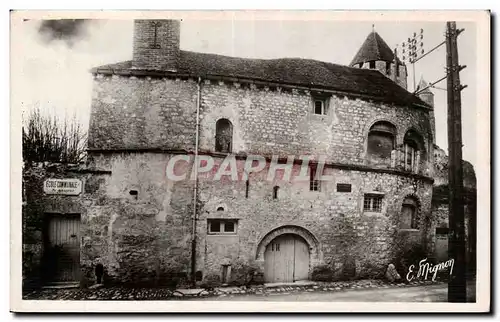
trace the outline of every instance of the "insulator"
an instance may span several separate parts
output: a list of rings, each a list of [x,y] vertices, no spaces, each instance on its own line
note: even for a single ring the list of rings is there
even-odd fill
[[[423,39],[423,34],[421,34],[420,39]]]
[[[409,37],[407,41],[408,41],[409,44],[411,41],[411,39]]]
[[[403,41],[402,46],[403,47],[405,47],[405,43]]]
[[[402,58],[405,62],[406,60],[405,56],[402,56]]]
[[[421,41],[420,46],[423,47],[423,42],[422,43]]]
[[[405,53],[405,49],[404,50],[403,48],[402,53]]]
[[[420,33],[422,34],[424,31],[421,27]]]
[[[413,37],[417,37],[415,36],[417,35],[415,31],[413,34]]]
[[[424,54],[424,49],[423,50],[422,48],[421,53]]]

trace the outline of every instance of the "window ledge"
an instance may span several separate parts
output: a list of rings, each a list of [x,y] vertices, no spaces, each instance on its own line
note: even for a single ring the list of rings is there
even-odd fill
[[[363,214],[363,215],[370,216],[381,216],[385,217],[385,214],[382,212],[365,211],[364,211]]]
[[[400,228],[399,231],[402,232],[420,232],[420,230],[419,229],[409,228]]]
[[[235,237],[239,235],[236,233],[208,233],[207,236],[222,237],[220,236],[227,237]]]

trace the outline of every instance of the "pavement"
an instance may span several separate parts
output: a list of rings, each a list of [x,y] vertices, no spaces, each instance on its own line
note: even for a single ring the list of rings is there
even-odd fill
[[[304,302],[447,302],[447,284],[439,283],[440,284],[406,287],[392,287],[372,289],[349,289],[333,292],[300,292],[292,293],[288,292],[280,293],[273,293],[262,296],[253,294],[239,295],[232,295],[225,297],[218,296],[210,299],[212,301],[282,301],[289,302],[293,301]],[[475,287],[468,290],[468,298],[467,302],[475,302]],[[207,300],[202,298],[194,298],[191,300]]]
[[[102,286],[89,288],[49,288],[28,292],[23,295],[23,299],[28,300],[176,300],[267,301],[344,301],[393,302],[447,302],[447,284],[442,282],[420,281],[415,281],[411,283],[390,283],[380,280],[357,280],[355,281],[322,283],[306,281],[286,284],[268,284],[250,287],[222,287],[209,291],[202,289],[179,289],[175,290],[156,288],[144,288],[106,287]],[[475,301],[475,282],[471,282],[468,288],[469,301]]]

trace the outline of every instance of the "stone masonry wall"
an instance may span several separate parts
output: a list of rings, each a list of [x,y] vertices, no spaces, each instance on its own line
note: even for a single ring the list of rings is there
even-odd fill
[[[431,136],[431,128],[427,112],[413,108],[389,105],[357,99],[341,98],[334,96],[330,97],[326,115],[313,114],[312,97],[309,92],[282,92],[263,89],[242,88],[238,85],[205,81],[202,86],[201,95],[202,106],[201,115],[200,151],[213,151],[215,144],[215,126],[217,119],[228,118],[233,123],[233,153],[288,156],[297,155],[325,156],[327,160],[337,163],[367,165],[366,146],[368,131],[375,122],[383,120],[393,123],[397,128],[396,148],[402,150],[404,135],[411,127],[424,137],[427,157],[422,157],[419,172],[428,176],[432,175],[433,146]],[[396,162],[396,169],[401,165]]]
[[[410,245],[426,243],[425,237],[428,229],[430,209],[432,183],[396,175],[369,173],[328,168],[324,170],[324,175],[332,175],[334,180],[322,183],[320,191],[309,191],[309,181],[290,182],[279,179],[281,175],[279,170],[276,180],[269,182],[266,178],[268,167],[260,172],[250,174],[248,198],[245,196],[246,184],[244,180],[232,181],[225,177],[220,181],[213,181],[213,173],[204,174],[200,180],[200,202],[203,206],[200,210],[197,230],[198,250],[197,268],[207,274],[220,274],[222,265],[244,263],[260,265],[263,270],[263,262],[256,261],[259,242],[276,228],[291,226],[298,226],[311,233],[318,242],[318,258],[312,258],[310,269],[318,265],[325,264],[335,269],[340,277],[344,264],[353,261],[356,265],[356,277],[374,277],[383,272],[385,267],[395,259],[397,244],[406,243]],[[419,204],[420,230],[399,230],[399,216],[404,198],[409,195],[417,197]],[[238,219],[237,234],[225,236],[215,235],[207,235],[207,220],[216,218]],[[382,213],[363,213],[363,194],[375,191],[384,194]],[[347,183],[352,185],[352,192],[336,192],[336,183]],[[278,199],[272,199],[273,186],[279,186]],[[295,165],[293,171],[297,176],[300,165]],[[243,169],[242,160],[237,162],[239,170]],[[216,211],[221,206],[225,211]]]
[[[435,248],[436,236],[436,228],[447,228],[449,223],[449,203],[448,168],[448,157],[443,149],[436,146],[434,150],[435,155],[433,196],[432,203],[432,226],[430,230],[428,238],[432,243],[431,247]],[[475,260],[477,233],[476,229],[477,219],[476,204],[477,196],[475,171],[471,163],[464,160],[462,161],[463,173],[464,197],[464,206],[466,245],[466,254],[468,269],[474,271],[476,265]]]
[[[371,172],[365,163],[366,139],[371,125],[382,120],[392,122],[397,128],[396,146],[401,147],[406,131],[411,128],[419,132],[426,142],[428,161],[422,160],[421,173],[427,176],[432,174],[433,147],[429,135],[431,131],[427,111],[413,108],[344,97],[330,96],[326,115],[312,114],[312,95],[307,91],[269,89],[232,83],[202,81],[201,87],[200,131],[200,153],[213,152],[215,144],[215,122],[221,118],[227,118],[233,123],[233,152],[240,155],[251,154],[288,156],[311,155],[314,159],[324,155],[330,162],[344,164],[343,168],[329,168],[324,171],[333,175],[334,181],[324,184],[320,192],[309,191],[309,183],[268,182],[257,175],[250,178],[249,198],[245,197],[245,181],[216,181],[200,179],[197,230],[197,267],[204,275],[221,273],[221,263],[230,264],[253,263],[263,268],[256,255],[259,242],[273,229],[285,226],[293,226],[310,233],[317,242],[315,256],[311,266],[328,264],[341,274],[345,267],[355,265],[357,277],[378,275],[395,257],[398,244],[427,244],[431,195],[431,181],[399,172]],[[90,266],[102,261],[111,278],[124,282],[161,279],[168,271],[189,272],[193,195],[193,181],[171,182],[164,177],[167,162],[174,155],[154,152],[109,153],[113,150],[138,150],[143,149],[195,151],[197,84],[194,80],[142,78],[97,75],[95,79],[89,136],[89,149],[108,150],[105,154],[91,151],[91,166],[112,171],[100,184],[97,197],[88,202],[84,228],[88,246],[82,254],[83,265]],[[412,231],[398,230],[398,217],[403,199],[411,194],[419,200],[421,229]],[[238,219],[238,234],[231,236],[207,236],[207,219],[225,216]],[[375,191],[384,193],[384,210],[382,214],[366,214],[362,211],[363,193]],[[336,191],[336,183],[352,183],[352,193],[341,193]],[[278,200],[272,200],[272,187],[280,186]],[[138,190],[137,199],[130,195],[129,190]],[[217,212],[218,205],[223,205],[225,211]]]
[[[50,214],[79,214],[84,228],[88,221],[87,206],[95,202],[99,197],[99,186],[105,180],[106,174],[101,172],[89,171],[81,171],[84,166],[78,165],[52,164],[34,164],[23,167],[23,204],[22,208],[23,224],[23,286],[28,288],[40,286],[47,282],[46,278],[51,272],[47,271],[46,259],[47,255],[44,242],[46,237],[44,227]],[[82,181],[82,192],[79,196],[57,195],[48,195],[44,193],[44,181],[50,178],[74,178]],[[95,279],[93,272],[95,263],[83,260],[81,280],[85,284],[89,279],[93,283]],[[81,256],[85,253],[88,240],[97,237],[93,234],[86,237],[81,249]],[[99,226],[97,230],[101,231],[103,227]]]
[[[233,153],[266,155],[279,154],[283,156],[303,154],[317,156],[323,155],[332,162],[365,165],[366,139],[372,123],[383,120],[391,122],[396,126],[397,132],[396,146],[401,150],[405,133],[412,127],[424,138],[427,158],[421,160],[421,174],[432,176],[432,158],[431,127],[427,111],[404,106],[393,106],[376,102],[334,96],[330,97],[326,115],[312,114],[312,95],[306,91],[283,91],[244,86],[240,84],[204,81],[201,85],[200,151],[213,151],[215,146],[215,123],[220,118],[228,118],[233,124]],[[177,149],[193,151],[195,142],[197,85],[193,80],[176,80],[97,75],[95,79],[89,138],[89,149]]]
[[[104,169],[112,170],[112,174],[101,184],[101,195],[94,203],[88,205],[88,213],[84,233],[88,238],[88,248],[83,254],[82,263],[93,263],[99,261],[107,268],[110,278],[121,283],[157,285],[174,276],[187,278],[190,266],[193,190],[191,182],[174,182],[165,179],[165,171],[170,155],[166,154],[145,153],[93,155],[92,164]],[[137,191],[137,195],[130,195],[131,190]]]
[[[195,141],[196,115],[196,101],[197,97],[196,82],[178,79],[174,80],[112,76],[107,78],[97,74],[94,80],[88,147],[92,149],[140,149],[150,148],[177,149],[190,151],[194,149]]]
[[[157,285],[173,277],[186,278],[190,267],[193,191],[191,182],[175,182],[165,180],[165,168],[170,156],[165,154],[113,154],[112,156],[100,155],[93,155],[89,169],[99,167],[100,171],[92,172],[86,167],[77,171],[58,167],[49,171],[43,168],[30,169],[24,181],[27,201],[23,207],[23,275],[30,284],[42,284],[46,282],[43,270],[44,243],[43,226],[47,214],[80,214],[80,246],[81,284],[86,285],[96,283],[95,268],[97,264],[103,264],[105,271],[105,282]],[[43,181],[48,178],[77,178],[83,181],[83,191],[79,196],[47,195],[43,194]],[[133,189],[138,195],[130,194]]]

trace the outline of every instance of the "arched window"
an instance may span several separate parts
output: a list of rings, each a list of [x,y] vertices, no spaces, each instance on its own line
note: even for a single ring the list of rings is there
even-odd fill
[[[400,229],[418,229],[418,205],[417,200],[413,197],[406,197],[403,202],[401,213],[400,222]]]
[[[413,130],[409,130],[406,134],[404,138],[404,149],[403,153],[404,157],[404,169],[408,171],[418,172],[418,167],[421,159],[425,158],[424,142],[421,136],[417,132]]]
[[[215,151],[218,152],[228,153],[232,152],[232,143],[233,129],[232,124],[229,120],[225,119],[219,119],[216,124]]]
[[[371,127],[368,135],[367,150],[367,154],[371,160],[375,159],[378,160],[382,159],[387,160],[389,163],[391,158],[391,153],[395,146],[396,129],[394,125],[385,121],[381,121],[376,123]]]

